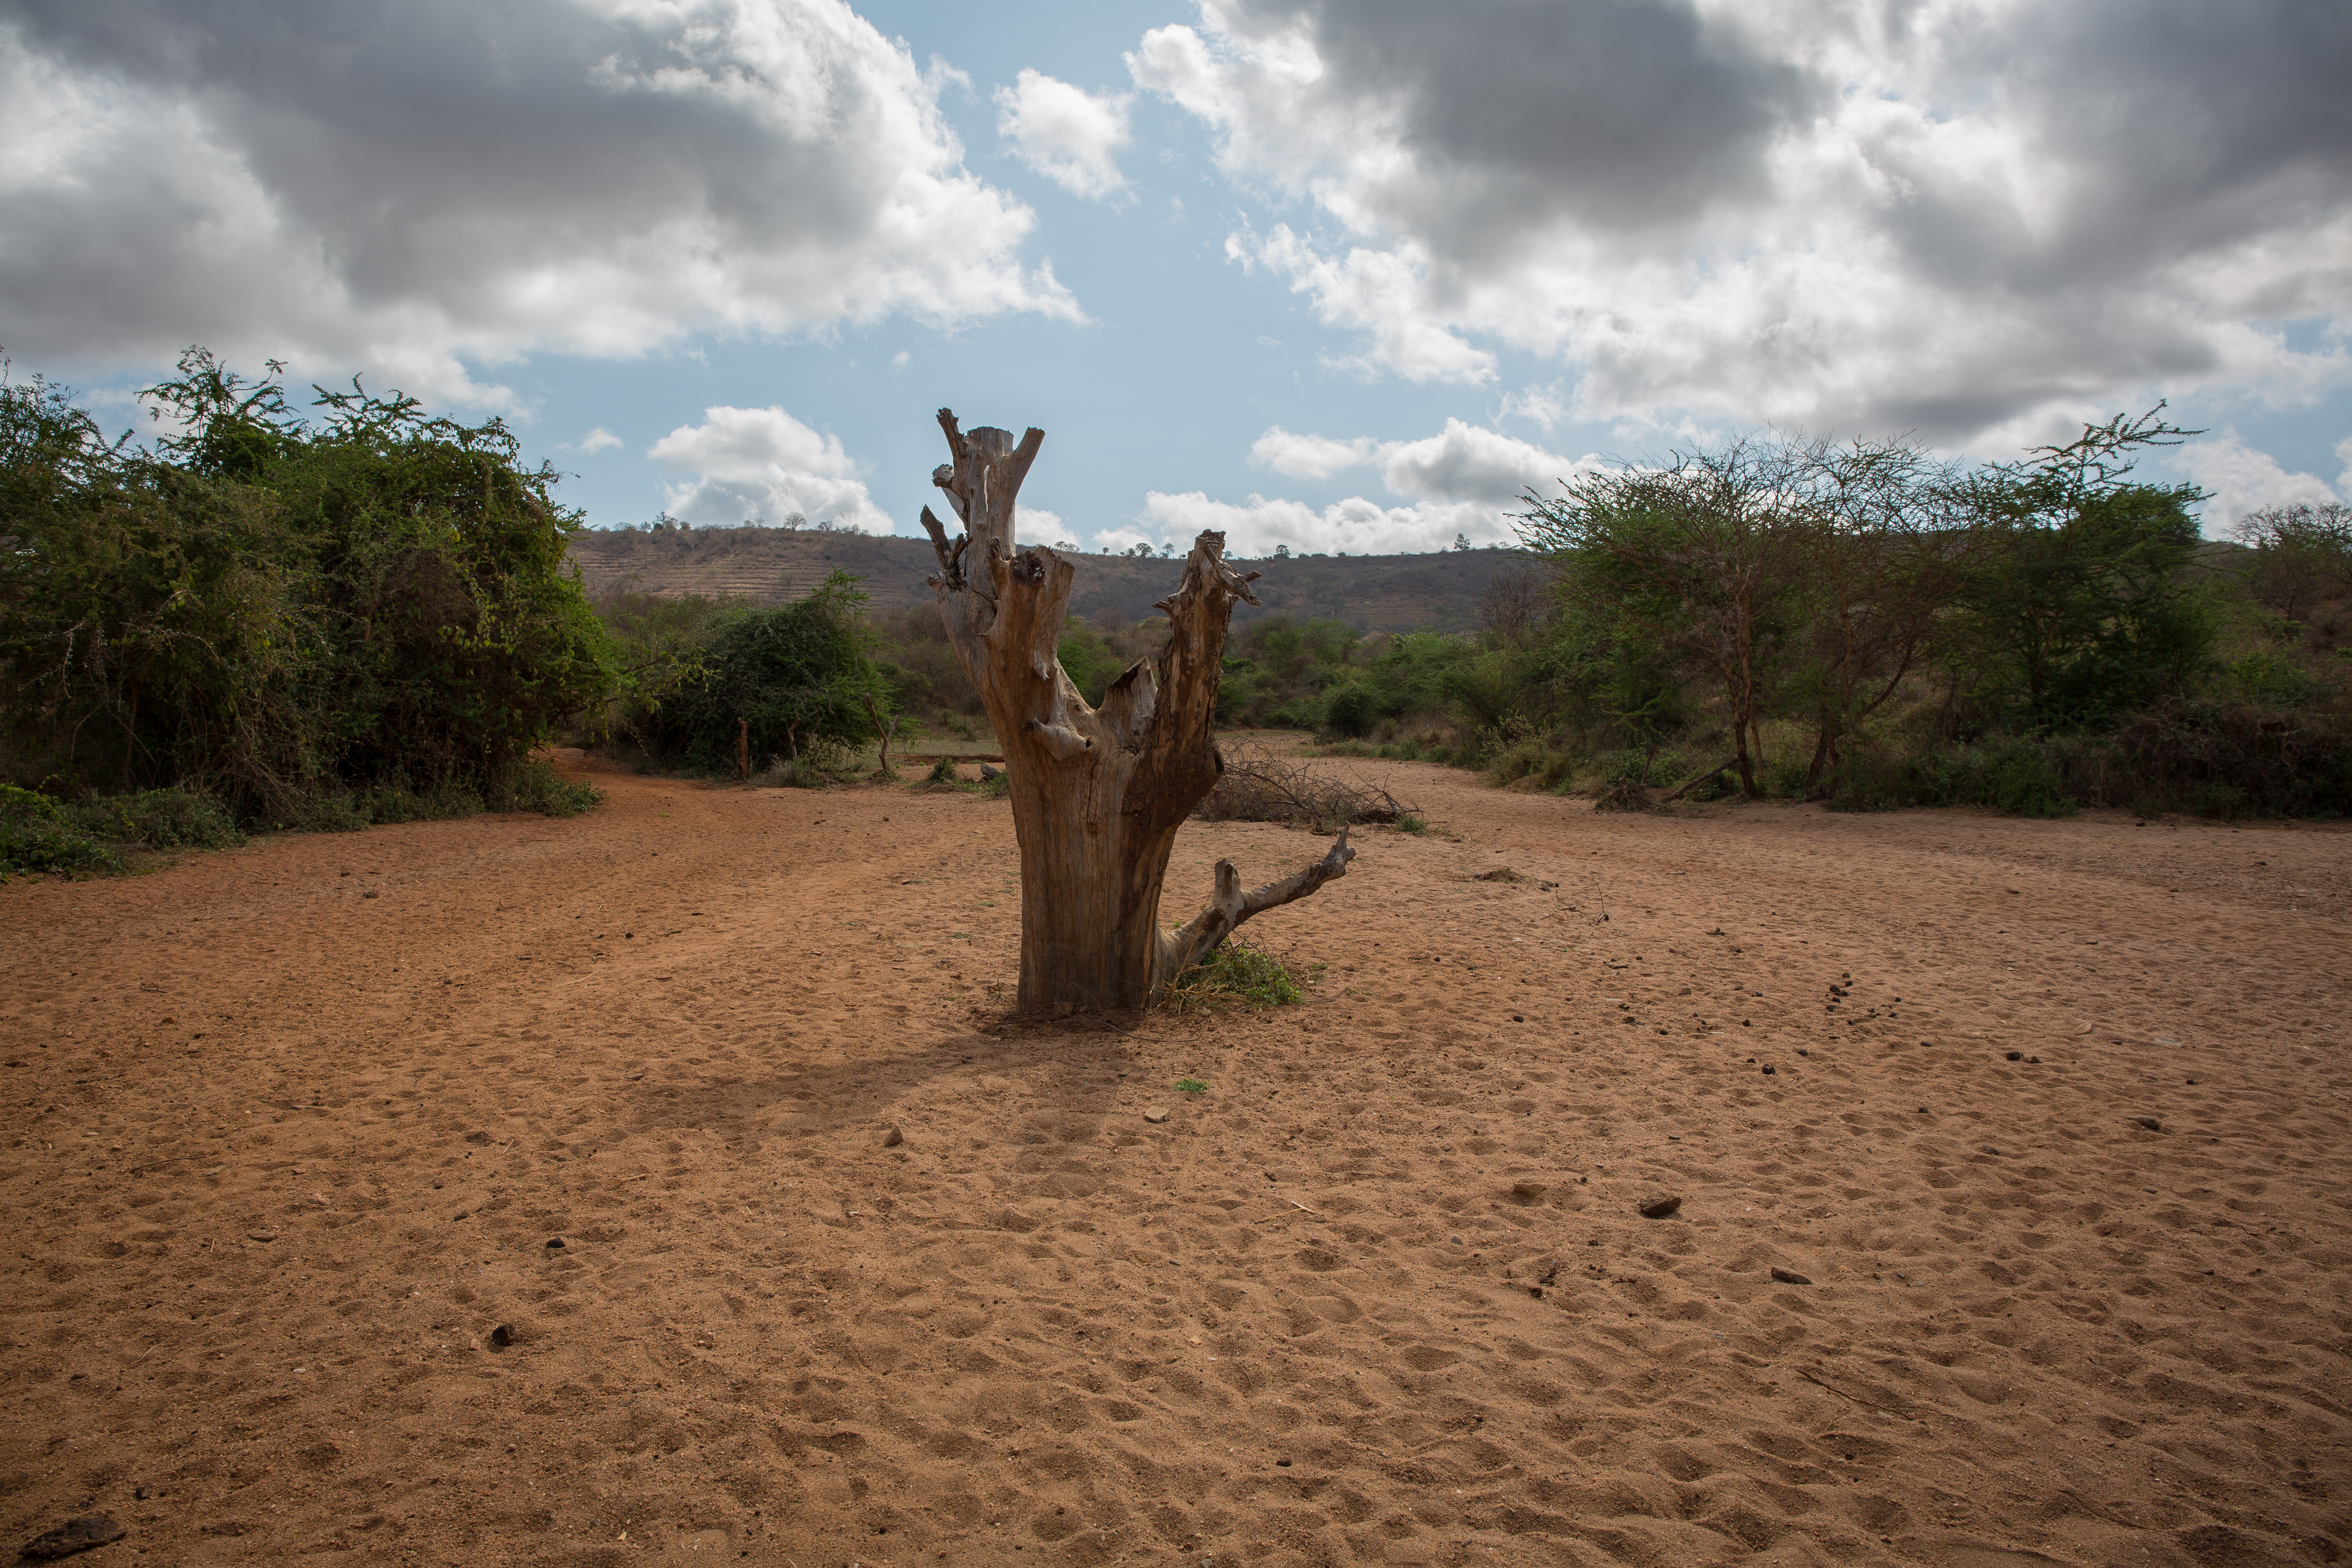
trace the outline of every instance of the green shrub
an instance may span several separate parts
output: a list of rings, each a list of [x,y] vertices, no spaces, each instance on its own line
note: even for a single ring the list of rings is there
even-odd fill
[[[59,802],[33,791],[0,784],[0,878],[11,873],[58,872],[84,875],[124,870],[128,852],[235,847],[246,838],[224,807],[213,798],[173,787],[75,802]]]
[[[1299,976],[1266,952],[1232,936],[1212,952],[1208,958],[1172,984],[1166,1000],[1179,1008],[1213,1005],[1220,1002],[1239,1003],[1258,1009],[1303,1002],[1306,994]]]
[[[124,847],[157,851],[184,848],[221,849],[240,847],[247,839],[225,807],[215,798],[175,786],[121,795],[97,797],[66,806],[67,815],[90,832]]]
[[[777,758],[823,770],[878,740],[877,716],[894,710],[892,681],[871,654],[872,638],[858,620],[866,597],[847,574],[835,573],[816,593],[777,608],[723,608],[671,647],[662,679],[638,687],[618,723],[653,755],[711,773],[734,774],[740,740],[754,761]]]
[[[59,804],[37,793],[0,784],[0,880],[14,875],[55,872],[80,876],[123,869],[121,854],[70,818]]]
[[[247,382],[194,349],[180,361],[180,377],[144,395],[171,430],[149,449],[108,441],[63,389],[39,379],[0,388],[0,708],[9,771],[80,791],[181,786],[218,798],[240,822],[345,821],[355,809],[331,802],[404,777],[485,789],[513,772],[561,721],[600,702],[616,679],[613,652],[565,561],[577,517],[553,502],[554,470],[522,467],[518,442],[498,419],[476,426],[425,416],[412,398],[320,391],[315,424],[290,412],[278,381]]]
[[[565,777],[543,759],[532,758],[520,766],[492,797],[492,806],[498,810],[531,812],[562,819],[583,814],[603,802],[603,793],[586,779]]]

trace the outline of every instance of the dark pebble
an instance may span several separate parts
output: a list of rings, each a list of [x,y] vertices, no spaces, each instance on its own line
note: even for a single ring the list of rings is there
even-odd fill
[[[892,1125],[885,1131],[881,1139],[881,1146],[885,1148],[894,1148],[902,1145],[905,1140],[902,1129],[896,1125]]]
[[[1528,1293],[1531,1298],[1540,1300],[1544,1295],[1544,1288],[1540,1286],[1531,1286],[1528,1287]]]
[[[1769,1064],[1761,1068],[1761,1074],[1767,1076],[1772,1076],[1776,1074],[1776,1068]]]
[[[1777,1267],[1770,1269],[1770,1277],[1773,1281],[1789,1285],[1808,1286],[1813,1282],[1807,1277],[1790,1269]]]
[[[2136,1115],[2127,1119],[2134,1124],[2149,1131],[2163,1131],[2163,1125],[2160,1118],[2151,1115]]]
[[[544,1244],[546,1248],[552,1250],[559,1250],[565,1249],[566,1245],[562,1237],[554,1237],[550,1239]]]
[[[1638,1211],[1643,1217],[1656,1219],[1670,1217],[1678,1212],[1683,1201],[1680,1195],[1660,1193],[1644,1197],[1638,1205]]]
[[[117,1541],[128,1534],[124,1526],[105,1516],[76,1517],[30,1541],[19,1550],[23,1557],[38,1561],[57,1560]]]
[[[2023,1053],[2014,1050],[2005,1052],[2005,1059],[2013,1062],[2021,1060]]]
[[[492,1349],[505,1349],[515,1342],[514,1332],[509,1325],[501,1324],[493,1328],[488,1337],[488,1342]]]

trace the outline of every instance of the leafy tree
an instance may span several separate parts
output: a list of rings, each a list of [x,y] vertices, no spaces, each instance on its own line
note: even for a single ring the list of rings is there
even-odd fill
[[[1519,533],[1528,548],[1550,558],[1559,570],[1562,595],[1581,604],[1580,621],[1609,648],[1648,647],[1698,665],[1721,689],[1743,793],[1760,795],[1755,765],[1769,665],[1795,619],[1795,584],[1820,518],[1809,482],[1820,448],[1794,442],[1748,440],[1717,451],[1676,454],[1658,468],[1624,467],[1579,477],[1556,499],[1529,494]]]
[[[2041,447],[2022,463],[1996,466],[1974,475],[1953,491],[1979,541],[1962,585],[1953,655],[1972,666],[1985,700],[1997,711],[2037,730],[2105,726],[2185,686],[2206,662],[2213,641],[2213,625],[2189,576],[2200,535],[2191,508],[2203,495],[2195,486],[2158,487],[2130,482],[2128,476],[2140,447],[2173,444],[2190,434],[2159,421],[2160,405],[2134,420],[2120,416],[2064,445]]]
[[[666,700],[635,711],[632,725],[656,752],[683,757],[714,771],[732,768],[740,732],[756,759],[780,756],[821,765],[879,738],[882,716],[897,711],[898,694],[888,673],[870,655],[871,634],[858,621],[866,598],[846,573],[835,572],[814,594],[775,609],[729,609],[711,619],[702,642]]]
[[[1912,442],[1891,440],[1814,447],[1799,478],[1811,497],[1813,526],[1805,531],[1800,591],[1805,605],[1805,630],[1792,641],[1797,666],[1790,687],[1813,711],[1817,739],[1804,784],[1807,795],[1835,794],[1847,738],[1895,695],[1918,666],[1966,574],[1977,536],[1964,525],[1952,500],[1956,474]]]
[[[2247,575],[2249,588],[2260,603],[2297,624],[2306,620],[2321,604],[2352,595],[2352,508],[2336,502],[2302,503],[2262,509],[2238,521],[2231,535],[2255,553]]]
[[[248,383],[203,350],[190,350],[173,379],[144,395],[166,430],[150,450],[104,439],[61,390],[40,379],[0,387],[0,710],[10,729],[13,771],[75,788],[190,786],[219,794],[244,816],[294,821],[310,800],[354,788],[452,785],[497,797],[509,789],[531,748],[612,688],[611,649],[564,561],[577,517],[553,502],[554,470],[522,467],[517,440],[497,419],[477,426],[425,416],[415,399],[318,389],[316,425],[291,413],[277,374]]]

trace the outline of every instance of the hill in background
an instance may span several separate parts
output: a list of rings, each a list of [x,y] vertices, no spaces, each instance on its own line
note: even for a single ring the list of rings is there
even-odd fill
[[[835,569],[856,575],[878,609],[927,604],[933,599],[925,580],[938,570],[929,542],[908,537],[741,527],[646,531],[589,531],[575,537],[572,551],[591,595],[626,591],[672,599],[692,595],[740,597],[761,605],[784,604],[811,593]],[[1263,607],[1239,606],[1236,624],[1271,614],[1338,619],[1366,632],[1467,631],[1476,627],[1478,606],[1496,575],[1519,556],[1501,548],[1427,553],[1251,560],[1243,565],[1264,574],[1254,586]],[[1150,617],[1154,603],[1176,588],[1181,560],[1064,552],[1077,567],[1071,612],[1091,621],[1108,615],[1129,623]]]

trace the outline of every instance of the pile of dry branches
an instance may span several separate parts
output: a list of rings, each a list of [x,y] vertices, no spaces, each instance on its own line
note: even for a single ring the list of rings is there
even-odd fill
[[[1221,748],[1224,769],[1215,787],[1196,809],[1195,816],[1207,820],[1271,821],[1331,831],[1350,824],[1389,824],[1414,810],[1376,786],[1319,772],[1275,754],[1255,742],[1229,742]]]

